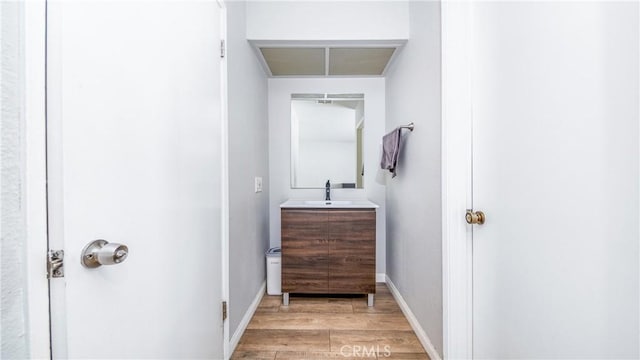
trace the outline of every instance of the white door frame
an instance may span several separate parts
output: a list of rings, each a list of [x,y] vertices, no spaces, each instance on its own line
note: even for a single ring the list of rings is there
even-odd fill
[[[472,55],[471,31],[472,21],[470,1],[443,0],[441,4],[442,68],[442,194],[443,266],[443,354],[445,359],[473,359],[473,320],[472,272],[473,268],[472,247],[472,228],[464,220],[465,210],[473,207],[472,198],[472,103],[471,73]]]
[[[230,291],[229,278],[229,165],[228,161],[229,157],[228,142],[229,133],[228,128],[228,88],[227,57],[225,53],[221,60],[221,115],[221,178],[222,176],[221,185],[221,241],[222,287],[222,299],[227,302],[227,314],[229,314],[229,295]],[[220,25],[220,38],[224,42],[226,48],[227,38],[227,10],[224,0],[216,0],[221,10],[220,14],[221,18]],[[223,322],[223,353],[224,359],[229,359],[231,355],[230,351],[229,316]]]
[[[23,14],[20,32],[24,45],[23,61],[25,82],[23,110],[24,118],[24,130],[26,147],[25,158],[25,175],[26,235],[27,303],[27,337],[30,358],[50,358],[49,297],[49,284],[46,277],[47,229],[47,208],[46,115],[46,4],[46,0],[33,0],[21,2]]]

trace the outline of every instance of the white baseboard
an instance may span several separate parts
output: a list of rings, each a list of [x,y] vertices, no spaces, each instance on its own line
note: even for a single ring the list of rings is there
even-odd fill
[[[388,287],[414,331],[419,340],[427,353],[432,360],[441,360],[441,357],[435,349],[431,341],[404,299],[389,277],[386,275],[386,282]]]
[[[235,350],[250,321],[258,307],[266,291],[266,280],[262,284],[253,301],[250,305],[230,340],[230,350],[229,355],[231,356]]]
[[[386,274],[384,273],[376,273],[376,282],[378,283],[382,283],[386,282]]]

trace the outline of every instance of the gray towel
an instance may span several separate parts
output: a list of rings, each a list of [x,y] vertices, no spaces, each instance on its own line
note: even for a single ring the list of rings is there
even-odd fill
[[[384,136],[382,141],[383,145],[381,163],[381,168],[388,170],[393,174],[392,178],[396,176],[396,171],[397,163],[401,145],[401,129],[402,128],[398,127],[391,132]]]

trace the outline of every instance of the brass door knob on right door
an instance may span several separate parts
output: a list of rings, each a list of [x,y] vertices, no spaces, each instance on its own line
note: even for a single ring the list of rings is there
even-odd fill
[[[476,224],[480,225],[484,224],[485,220],[485,214],[481,211],[475,211],[475,212],[471,209],[467,209],[465,219],[468,224]]]

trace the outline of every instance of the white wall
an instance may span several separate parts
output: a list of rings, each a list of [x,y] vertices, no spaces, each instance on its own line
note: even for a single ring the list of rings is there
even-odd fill
[[[398,289],[432,342],[442,357],[442,252],[441,229],[441,146],[440,39],[440,4],[436,2],[410,2],[410,18],[411,38],[388,71],[386,85],[387,100],[386,130],[390,131],[397,126],[414,122],[415,130],[410,133],[405,130],[404,146],[400,155],[397,177],[392,179],[387,175],[386,200],[387,212],[387,274]]]
[[[227,2],[228,109],[229,123],[229,275],[230,288],[229,309],[230,335],[235,333],[239,323],[246,312],[265,278],[265,260],[264,253],[269,245],[269,215],[268,132],[267,99],[267,80],[245,37],[246,22],[245,11],[246,2]],[[254,193],[254,179],[257,175],[263,178],[263,193]]]
[[[385,78],[359,78],[285,79],[268,79],[269,105],[269,139],[270,207],[270,241],[272,246],[280,246],[280,204],[289,199],[324,199],[324,187],[317,189],[291,189],[290,182],[291,93],[364,93],[364,103],[366,118],[363,147],[365,168],[364,189],[332,189],[332,199],[368,199],[380,205],[377,214],[377,258],[376,269],[377,273],[385,273],[385,187],[376,180],[379,174],[380,146],[385,124]]]
[[[2,86],[0,93],[0,142],[2,149],[0,161],[2,189],[0,195],[1,207],[0,278],[1,293],[0,304],[0,358],[16,359],[29,357],[27,314],[26,250],[25,197],[25,141],[23,105],[24,75],[21,10],[23,6],[17,2],[0,2],[0,42],[2,58],[0,60],[0,78]]]
[[[409,13],[407,3],[402,1],[344,1],[340,2],[330,1],[251,1],[248,6],[247,19],[247,38],[254,40],[388,40],[407,39],[409,34]]]

